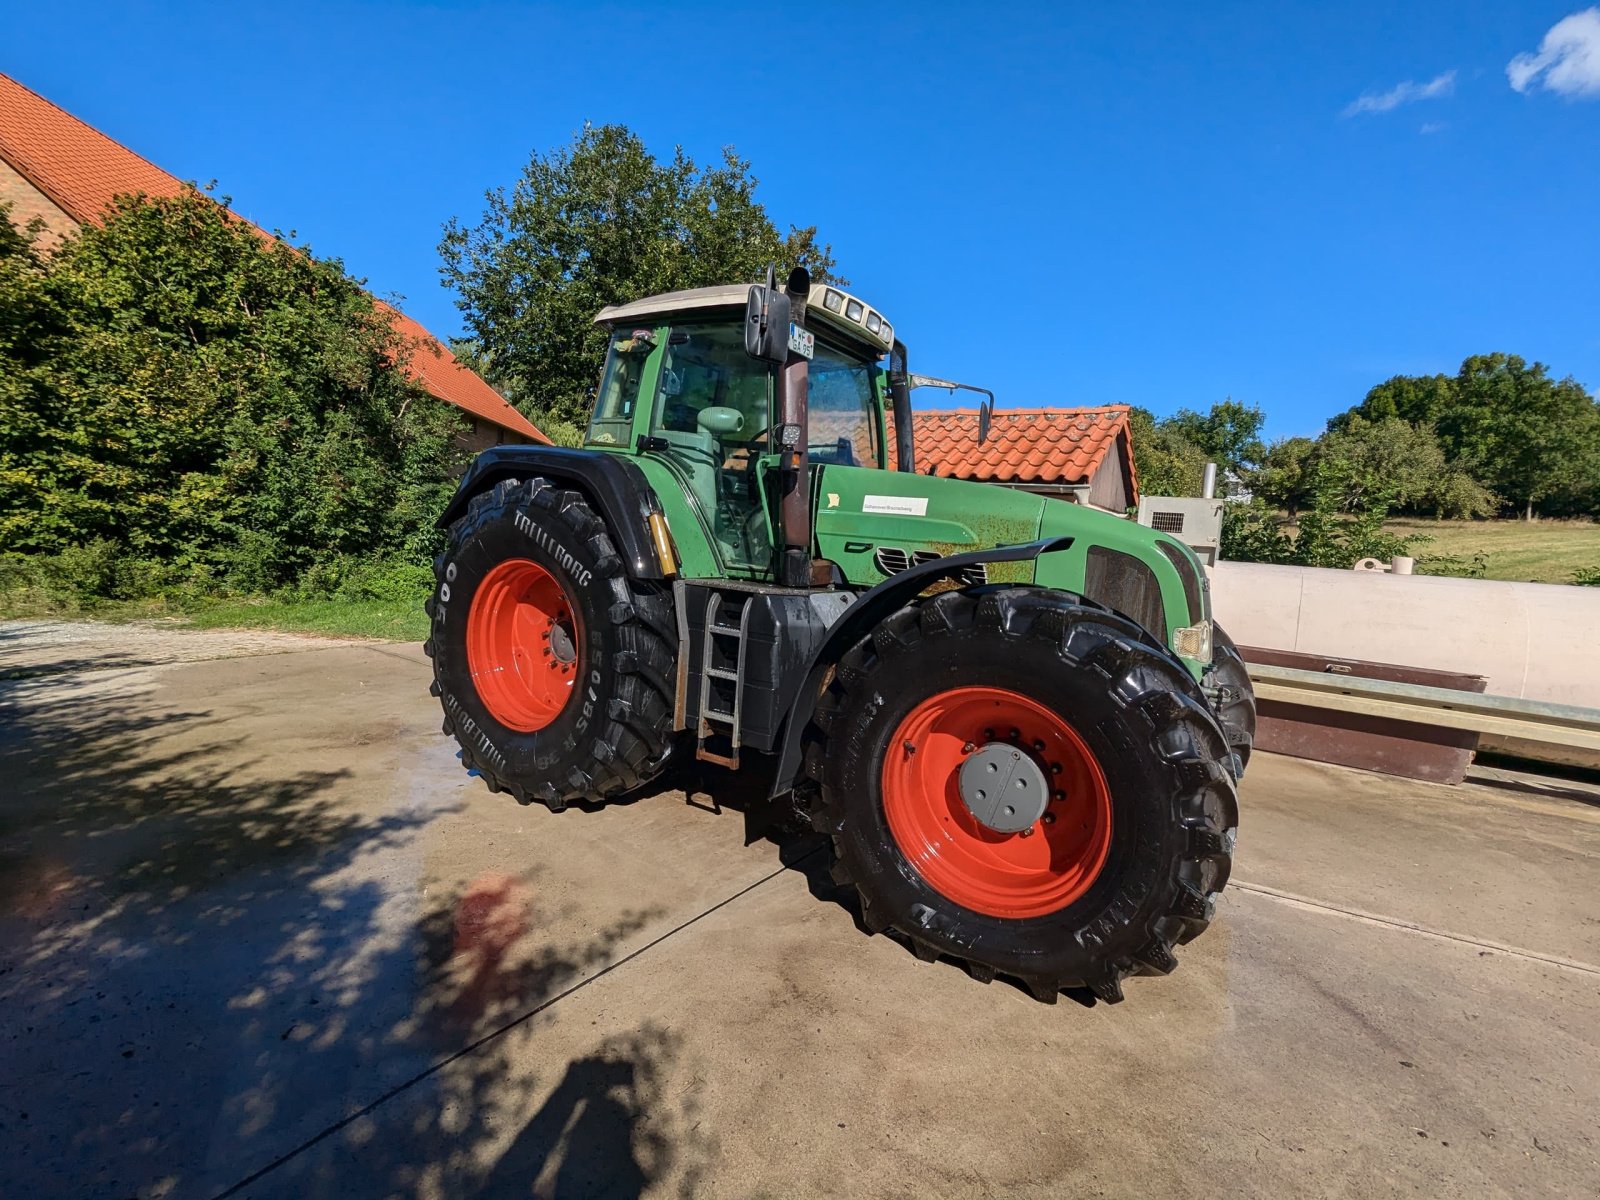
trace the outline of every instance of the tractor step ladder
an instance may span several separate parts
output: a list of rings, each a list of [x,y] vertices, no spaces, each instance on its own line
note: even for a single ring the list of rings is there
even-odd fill
[[[696,758],[738,770],[740,759],[743,680],[745,671],[747,630],[754,597],[747,597],[742,603],[738,626],[725,624],[722,593],[712,592],[708,598],[702,648],[702,675],[696,728],[697,736]],[[732,683],[733,700],[731,712],[712,707],[714,679]],[[718,638],[735,644],[734,666],[732,670],[716,666]],[[724,756],[707,747],[706,740],[717,732],[716,726],[724,727],[731,744],[731,754]]]

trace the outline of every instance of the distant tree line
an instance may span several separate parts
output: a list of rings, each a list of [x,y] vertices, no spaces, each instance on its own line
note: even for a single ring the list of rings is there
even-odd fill
[[[1262,410],[1227,399],[1203,413],[1185,409],[1159,420],[1143,408],[1132,411],[1133,442],[1140,489],[1149,494],[1198,495],[1205,462],[1218,462],[1227,488],[1250,495],[1249,502],[1228,505],[1223,553],[1229,558],[1346,567],[1362,556],[1384,557],[1404,552],[1406,540],[1383,532],[1381,523],[1392,514],[1447,518],[1504,516],[1600,517],[1600,403],[1572,378],[1554,379],[1545,365],[1502,353],[1468,357],[1456,375],[1397,376],[1371,389],[1360,403],[1331,419],[1319,437],[1289,437],[1266,445],[1261,438]]]

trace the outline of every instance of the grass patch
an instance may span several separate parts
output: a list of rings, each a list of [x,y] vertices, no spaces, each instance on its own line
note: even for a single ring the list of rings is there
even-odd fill
[[[311,600],[201,599],[177,603],[164,599],[99,602],[91,606],[45,601],[35,594],[0,593],[0,619],[48,619],[120,622],[161,620],[177,627],[204,629],[250,628],[328,636],[418,642],[428,637],[428,622],[420,601],[316,599]]]
[[[1484,562],[1484,579],[1569,584],[1578,572],[1600,565],[1600,523],[1589,521],[1440,521],[1421,519],[1395,519],[1385,523],[1384,530],[1408,536],[1423,535],[1432,540],[1416,543],[1412,552],[1419,560],[1435,556],[1448,556],[1469,562],[1481,554]]]
[[[387,640],[420,642],[428,636],[428,620],[418,599],[417,603],[371,600],[350,601],[331,599],[287,602],[242,600],[215,602],[181,615],[181,624],[196,628],[262,628],[280,631]]]
[[[115,622],[155,620],[196,628],[255,628],[323,635],[418,642],[427,636],[428,624],[422,605],[433,585],[432,570],[426,565],[400,561],[343,559],[321,564],[305,574],[297,586],[262,595],[217,594],[182,578],[173,568],[126,557],[115,545],[104,539],[51,556],[0,555],[0,619],[84,619]]]

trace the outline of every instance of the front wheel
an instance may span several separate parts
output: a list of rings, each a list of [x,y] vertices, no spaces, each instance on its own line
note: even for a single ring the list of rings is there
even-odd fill
[[[903,608],[843,658],[818,708],[806,763],[815,787],[813,821],[834,842],[836,877],[857,887],[868,928],[895,932],[923,959],[955,956],[980,980],[1008,974],[1049,1002],[1065,987],[1086,986],[1102,999],[1116,1001],[1129,974],[1165,974],[1176,966],[1173,948],[1204,931],[1229,873],[1238,814],[1227,743],[1192,676],[1128,620],[1059,592],[1021,586],[944,593]]]
[[[1213,663],[1206,682],[1216,690],[1218,718],[1236,761],[1235,777],[1241,779],[1251,757],[1257,722],[1257,707],[1248,668],[1235,644],[1219,624],[1213,626]]]

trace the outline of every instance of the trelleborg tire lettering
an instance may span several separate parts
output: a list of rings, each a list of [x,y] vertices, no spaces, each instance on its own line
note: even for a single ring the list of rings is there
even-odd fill
[[[436,589],[427,606],[432,625],[425,650],[434,662],[434,691],[444,707],[444,730],[460,742],[463,764],[481,774],[492,791],[509,791],[521,804],[537,800],[558,811],[573,801],[596,802],[639,786],[662,770],[671,748],[675,629],[669,592],[660,585],[629,580],[604,524],[581,494],[538,478],[503,480],[474,498],[450,530],[448,549],[435,561]],[[570,698],[560,704],[533,685],[517,686],[540,670],[561,672],[570,669]],[[480,593],[503,584],[506,595],[486,602]]]

